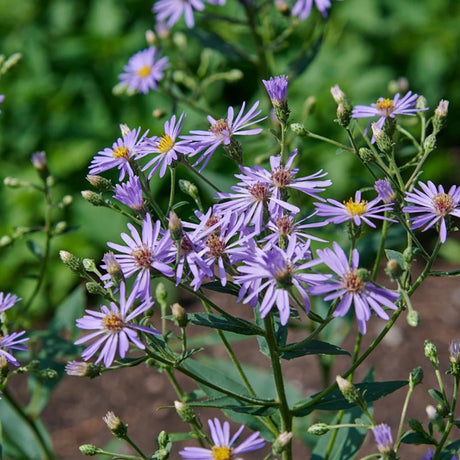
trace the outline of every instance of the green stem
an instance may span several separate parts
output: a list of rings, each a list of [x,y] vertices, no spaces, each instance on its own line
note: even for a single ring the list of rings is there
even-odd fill
[[[347,127],[346,130],[348,137],[353,148],[351,151],[355,153],[358,158],[360,159],[359,154],[359,150],[356,143],[352,133],[351,134],[351,130]],[[366,168],[375,180],[377,180],[377,176],[375,174],[372,170],[367,162],[362,162],[362,163]],[[378,159],[378,155],[374,155],[376,156],[374,157]]]
[[[167,212],[166,214],[168,215],[172,208],[174,204],[175,198],[175,189],[176,185],[175,181],[176,175],[176,169],[171,167],[170,168],[171,179],[170,194]]]
[[[375,281],[377,276],[380,263],[384,252],[389,223],[389,220],[384,220],[382,226],[382,231],[379,248],[374,263],[371,279]],[[383,217],[388,217],[388,213],[386,210]]]
[[[3,397],[11,404],[18,414],[25,422],[30,428],[33,432],[39,443],[42,450],[43,456],[44,459],[49,460],[55,458],[53,453],[49,449],[44,439],[37,426],[35,420],[31,416],[27,414],[17,401],[16,401],[6,388],[3,391]]]
[[[144,454],[136,444],[132,441],[130,437],[126,434],[123,438],[140,456],[143,460],[147,460],[148,457]]]
[[[96,452],[97,455],[101,455],[110,456],[112,459],[117,458],[115,459],[130,460],[139,460],[139,457],[135,456],[122,454],[111,452],[106,451],[98,448]]]
[[[185,158],[181,158],[181,163],[208,185],[216,191],[221,193],[221,190],[217,187],[209,180],[191,165],[188,162]]]
[[[409,401],[415,388],[415,384],[414,386],[410,384],[409,385],[409,389],[406,395],[406,396],[401,414],[399,426],[395,444],[394,445],[394,451],[397,452],[399,448],[401,441],[402,434]]]
[[[265,330],[266,334],[265,337],[269,349],[271,362],[275,383],[277,393],[280,406],[281,424],[281,432],[292,432],[292,415],[288,403],[286,395],[281,364],[272,315],[268,314],[264,319]],[[282,460],[292,460],[292,443],[289,441],[282,453]]]
[[[306,136],[315,139],[334,145],[340,148],[351,152],[356,153],[355,149],[334,140],[314,133],[307,130],[305,130]]]

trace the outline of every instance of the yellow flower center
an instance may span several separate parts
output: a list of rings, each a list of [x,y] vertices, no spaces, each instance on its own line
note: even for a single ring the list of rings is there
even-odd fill
[[[348,272],[343,279],[343,287],[349,292],[355,292],[359,293],[363,290],[365,286],[365,282],[359,277],[357,270],[352,271],[354,272]]]
[[[376,107],[382,114],[383,115],[388,117],[394,110],[394,101],[391,99],[386,98],[382,98],[377,101],[375,105]]]
[[[143,65],[138,71],[137,69],[137,75],[141,78],[145,78],[149,75],[151,71],[151,67],[147,65]]]
[[[365,213],[367,209],[367,202],[366,200],[362,200],[359,202],[354,201],[351,197],[348,202],[344,202],[345,207],[347,212],[350,216],[357,216],[361,215]]]
[[[160,152],[160,153],[164,154],[169,152],[174,146],[175,145],[175,141],[165,134],[164,133],[159,142],[157,147]]]
[[[215,460],[231,460],[232,458],[232,448],[230,448],[226,446],[222,446],[218,447],[219,446],[213,446],[212,449],[212,459]]]
[[[103,317],[102,322],[104,326],[109,332],[116,333],[121,331],[123,327],[123,323],[124,324],[122,319],[118,314],[114,312],[110,312]]]
[[[454,208],[454,202],[452,196],[448,194],[444,193],[439,193],[432,198],[432,199],[436,213],[439,215],[444,216],[448,215]]]
[[[123,158],[125,159],[129,159],[129,153],[130,153],[129,149],[125,146],[120,146],[115,149],[113,149],[113,153],[112,154],[114,158],[119,159]]]

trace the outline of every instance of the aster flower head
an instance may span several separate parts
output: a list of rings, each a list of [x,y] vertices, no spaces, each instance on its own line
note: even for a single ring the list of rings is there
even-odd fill
[[[179,154],[187,155],[193,153],[193,149],[186,140],[176,141],[183,126],[185,115],[183,112],[177,121],[175,115],[169,120],[164,123],[164,134],[147,141],[145,145],[145,152],[139,157],[152,154],[156,155],[143,167],[144,171],[151,168],[148,177],[149,180],[158,169],[161,178],[165,175],[167,167],[177,160]]]
[[[304,272],[312,265],[310,261],[311,255],[308,243],[304,245],[297,244],[295,240],[291,240],[287,248],[283,249],[275,246],[260,249],[253,243],[249,242],[246,258],[243,265],[236,268],[241,274],[234,277],[235,281],[242,286],[240,290],[238,301],[242,301],[254,306],[260,295],[262,299],[259,308],[262,318],[266,317],[275,305],[279,311],[281,324],[286,325],[290,315],[290,291],[294,288],[298,291],[302,298],[305,311],[309,312],[310,304],[306,286],[322,279],[322,275],[318,275]]]
[[[0,356],[3,356],[9,362],[16,366],[19,366],[19,363],[13,355],[12,350],[22,351],[26,351],[28,349],[22,344],[28,340],[28,338],[22,336],[25,334],[25,330],[20,332],[16,332],[9,334],[3,336],[0,332]]]
[[[18,302],[22,299],[12,293],[8,293],[0,292],[0,313],[5,311],[11,308]]]
[[[74,343],[78,345],[90,341],[94,341],[82,352],[82,359],[89,360],[100,349],[96,364],[103,361],[105,367],[110,367],[114,360],[117,352],[121,358],[125,357],[129,349],[130,342],[142,351],[145,347],[139,337],[138,333],[142,332],[150,334],[159,334],[159,332],[151,328],[136,324],[133,320],[153,306],[151,298],[146,299],[137,307],[133,308],[135,300],[138,296],[138,292],[134,288],[128,297],[126,297],[126,289],[124,281],[120,286],[119,306],[114,302],[110,302],[109,306],[101,306],[100,312],[89,310],[84,310],[87,314],[76,321],[77,327],[84,330],[93,331],[79,339]]]
[[[221,145],[228,148],[233,140],[233,136],[240,135],[254,135],[259,134],[262,130],[261,128],[247,129],[248,127],[265,119],[266,117],[254,120],[262,111],[257,109],[260,101],[256,101],[244,116],[246,104],[244,101],[242,106],[236,117],[233,107],[228,107],[226,118],[222,118],[217,120],[210,116],[207,117],[211,126],[208,131],[200,130],[192,130],[189,135],[181,137],[183,139],[191,142],[190,146],[195,150],[189,156],[194,156],[200,154],[198,159],[193,166],[201,164],[200,171],[202,171],[209,161],[216,149]]]
[[[179,21],[183,15],[188,28],[193,28],[195,23],[194,18],[194,10],[200,11],[204,10],[204,3],[200,0],[158,0],[153,6],[152,10],[155,15],[158,22],[163,22],[170,28]]]
[[[305,20],[311,13],[312,8],[314,4],[324,17],[327,17],[327,11],[331,6],[331,0],[297,0],[292,10],[292,16],[298,16],[301,21]]]
[[[390,426],[384,423],[383,423],[374,427],[372,430],[375,440],[378,449],[381,454],[389,454],[393,447],[393,442],[391,430]]]
[[[152,273],[158,272],[168,277],[174,276],[174,272],[168,264],[174,260],[175,254],[173,248],[173,243],[168,232],[162,233],[160,220],[152,224],[151,215],[147,213],[142,224],[142,230],[141,235],[138,231],[132,224],[128,223],[128,228],[131,234],[122,233],[121,237],[127,245],[125,246],[111,242],[107,243],[109,247],[121,253],[114,256],[119,263],[125,279],[137,273],[137,276],[132,290],[138,291],[142,299],[146,299],[151,297],[151,277]]]
[[[142,150],[142,146],[146,133],[139,140],[140,128],[132,130],[126,130],[122,126],[123,132],[122,138],[118,138],[116,142],[113,143],[112,148],[106,148],[98,153],[91,162],[89,172],[90,175],[96,175],[108,170],[116,167],[120,170],[119,181],[123,180],[126,174],[132,177],[133,171],[130,162],[135,159]]]
[[[394,222],[394,220],[384,216],[383,213],[392,209],[392,203],[386,204],[378,205],[382,198],[378,197],[370,201],[362,200],[361,191],[356,191],[354,199],[352,197],[346,202],[341,203],[333,199],[326,199],[327,203],[313,203],[316,207],[318,216],[328,217],[327,222],[337,224],[347,221],[351,221],[357,226],[361,226],[363,222],[373,228],[377,227],[370,219],[388,220]]]
[[[132,91],[137,91],[142,93],[146,93],[150,90],[155,90],[158,86],[158,82],[162,80],[164,71],[169,65],[167,56],[159,58],[159,53],[157,49],[152,46],[135,54],[129,59],[128,63],[124,68],[124,72],[119,76],[121,83],[125,85]],[[167,0],[167,3],[173,3],[172,1]],[[161,2],[156,3],[160,4]]]
[[[132,209],[136,211],[141,211],[144,207],[144,203],[141,184],[139,178],[133,175],[129,179],[126,183],[120,184],[116,184],[115,188],[116,194],[115,192],[114,198],[120,202],[128,206]]]
[[[388,320],[389,316],[382,307],[386,307],[393,310],[398,309],[394,303],[399,297],[398,293],[379,286],[367,280],[367,278],[359,268],[359,253],[355,248],[352,253],[351,264],[349,264],[347,255],[335,241],[332,249],[317,250],[318,260],[325,264],[337,275],[338,279],[325,278],[324,282],[316,284],[308,290],[312,295],[324,295],[324,300],[328,301],[340,298],[333,315],[337,317],[345,316],[353,303],[360,332],[366,334],[366,323],[370,318],[372,309],[380,318]]]
[[[244,428],[243,424],[231,438],[230,435],[230,425],[226,420],[223,424],[216,418],[213,420],[208,420],[208,424],[210,429],[213,446],[209,449],[198,447],[186,447],[179,453],[183,460],[241,460],[240,454],[257,450],[265,447],[265,442],[260,436],[258,431],[254,433],[244,441],[238,445],[235,444]]]
[[[394,203],[396,199],[396,195],[387,178],[381,180],[377,180],[374,185],[374,187],[377,192],[380,199],[386,204]]]
[[[419,181],[418,184],[421,189],[414,189],[414,191],[406,193],[405,201],[412,204],[404,207],[402,211],[412,214],[419,214],[411,219],[412,223],[410,228],[415,229],[424,227],[423,232],[437,224],[439,224],[440,243],[446,242],[448,226],[446,220],[451,216],[460,217],[460,187],[456,186],[451,186],[447,193],[441,184],[436,187],[430,180],[425,184]]]
[[[269,80],[262,80],[263,83],[272,102],[275,107],[278,106],[285,105],[287,100],[288,77],[284,75],[279,76],[271,77],[270,76]]]

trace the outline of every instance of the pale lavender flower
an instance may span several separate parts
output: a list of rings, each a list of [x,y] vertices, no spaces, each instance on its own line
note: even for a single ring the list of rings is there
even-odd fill
[[[395,223],[395,220],[384,216],[383,213],[392,209],[392,204],[387,204],[377,205],[381,200],[380,196],[369,202],[361,199],[361,191],[356,191],[354,200],[351,198],[346,202],[341,203],[333,199],[328,199],[326,203],[314,203],[317,209],[317,216],[328,217],[327,222],[337,224],[347,221],[352,221],[357,226],[361,226],[363,222],[373,228],[377,227],[370,219],[388,220]]]
[[[374,427],[372,430],[375,440],[378,449],[381,454],[389,454],[393,447],[393,442],[391,430],[390,426],[384,423],[383,423]]]
[[[236,268],[241,274],[234,277],[235,281],[242,286],[239,294],[238,301],[242,301],[251,305],[255,305],[259,297],[261,298],[259,309],[262,318],[266,317],[274,306],[279,310],[281,324],[286,325],[290,315],[290,292],[294,287],[302,297],[304,309],[308,312],[310,308],[310,303],[306,286],[323,279],[323,275],[318,275],[304,272],[312,266],[309,244],[301,245],[294,240],[290,241],[287,249],[282,249],[276,246],[259,249],[251,240],[248,246],[246,259],[242,265]]]
[[[311,287],[309,292],[314,295],[325,295],[324,300],[329,301],[341,298],[337,305],[333,314],[336,317],[341,317],[346,315],[353,303],[360,332],[366,334],[366,323],[370,318],[372,309],[380,318],[388,320],[389,316],[382,307],[386,307],[393,310],[397,309],[394,303],[399,297],[398,293],[379,286],[367,280],[365,276],[359,271],[359,253],[355,248],[352,253],[351,264],[349,264],[347,255],[335,241],[332,249],[317,250],[318,259],[338,275],[338,279],[325,278],[323,282]]]
[[[386,204],[394,203],[396,199],[396,195],[387,178],[381,180],[377,180],[374,185],[374,187],[377,192],[380,199]]]
[[[158,82],[163,78],[163,73],[169,64],[167,56],[159,58],[158,51],[155,47],[150,47],[138,52],[129,59],[128,63],[124,68],[124,72],[119,77],[122,84],[126,85],[132,91],[137,91],[143,93],[147,93],[151,89],[155,90],[158,86]],[[169,0],[167,0],[168,3],[173,3]]]
[[[152,225],[151,216],[147,213],[142,225],[142,234],[140,235],[137,229],[130,223],[127,224],[131,234],[122,233],[121,237],[127,245],[125,246],[111,242],[107,243],[109,247],[121,253],[114,256],[119,263],[125,279],[137,273],[137,276],[132,290],[138,291],[142,299],[151,298],[151,274],[160,273],[168,277],[174,276],[174,272],[168,264],[174,261],[174,247],[168,231],[162,234],[160,221],[156,221],[155,225]]]
[[[13,294],[9,293],[4,294],[3,292],[0,292],[0,313],[5,311],[11,308],[18,302],[22,299],[17,296]]]
[[[201,163],[200,172],[206,166],[216,149],[221,145],[228,146],[235,135],[254,135],[259,134],[262,130],[261,128],[251,129],[245,129],[248,127],[265,119],[266,117],[254,120],[262,111],[257,110],[260,101],[256,101],[244,116],[243,116],[246,105],[244,101],[242,106],[235,119],[233,106],[228,107],[227,118],[217,120],[210,116],[206,117],[211,125],[208,131],[200,130],[192,130],[188,135],[181,138],[192,142],[191,147],[195,150],[190,156],[200,155],[194,166],[196,166]]]
[[[460,340],[456,339],[458,340],[452,340],[449,346],[449,350],[450,358],[451,362],[458,363],[460,364]]]
[[[19,366],[19,363],[16,359],[11,352],[11,350],[25,351],[28,349],[22,344],[29,339],[26,337],[21,337],[25,334],[25,330],[20,332],[15,332],[10,334],[4,335],[0,334],[0,355],[4,356],[9,362],[16,366]]]
[[[276,107],[281,106],[286,104],[287,99],[288,77],[284,75],[272,77],[268,80],[262,80],[263,83],[271,100],[272,104]]]
[[[186,447],[179,453],[183,460],[217,460],[215,459],[241,460],[240,454],[257,450],[265,447],[265,441],[259,436],[259,432],[254,433],[239,445],[235,445],[244,428],[243,424],[234,435],[230,438],[230,425],[226,420],[223,424],[216,418],[213,420],[208,420],[208,424],[210,429],[213,446],[209,449],[198,447]]]
[[[176,117],[174,114],[170,121],[166,121],[164,125],[164,133],[161,137],[157,137],[147,141],[145,145],[145,152],[140,157],[152,154],[156,154],[143,168],[144,171],[152,167],[148,175],[149,180],[157,170],[160,168],[159,177],[163,177],[166,172],[167,167],[171,165],[173,162],[178,160],[178,154],[182,154],[186,155],[192,153],[194,149],[190,146],[188,141],[177,141],[177,138],[183,126],[184,118],[185,114],[183,112],[176,123]]]
[[[313,3],[325,18],[327,15],[327,11],[331,6],[331,0],[297,0],[292,10],[292,14],[299,17],[299,19],[303,21],[310,15],[313,5]]]
[[[171,28],[174,24],[178,22],[183,15],[188,28],[194,28],[194,10],[200,11],[204,10],[204,3],[200,0],[158,0],[153,6],[152,10],[156,16],[157,21],[166,23],[167,27]]]
[[[413,217],[411,228],[416,229],[425,226],[423,232],[439,222],[440,242],[445,243],[447,236],[447,228],[446,219],[450,216],[460,217],[460,187],[456,186],[451,186],[447,194],[442,185],[435,186],[430,180],[425,184],[419,181],[418,184],[422,190],[414,189],[414,192],[406,192],[405,200],[410,203],[414,203],[414,205],[409,205],[403,208],[403,212],[421,214],[421,215]]]
[[[115,188],[116,192],[114,198],[120,202],[128,206],[132,209],[136,211],[141,211],[144,207],[144,203],[141,184],[139,178],[133,175],[126,183],[116,184]]]
[[[88,314],[77,320],[76,324],[78,328],[91,331],[95,331],[79,339],[74,343],[78,345],[94,339],[97,339],[83,351],[82,356],[83,360],[88,360],[101,348],[99,356],[95,362],[98,363],[103,361],[105,367],[110,367],[114,360],[117,352],[121,358],[124,358],[129,349],[130,342],[135,345],[138,349],[144,350],[145,346],[139,338],[138,332],[142,332],[150,334],[159,334],[159,332],[151,328],[134,323],[133,320],[147,310],[152,307],[153,303],[151,298],[147,298],[138,307],[133,308],[135,300],[138,296],[138,292],[134,288],[127,299],[125,284],[121,282],[120,287],[119,306],[114,302],[110,302],[110,306],[101,306],[101,312],[86,310],[84,311]]]
[[[409,91],[401,98],[398,92],[393,99],[380,97],[376,103],[371,104],[371,106],[357,105],[353,108],[352,114],[352,118],[356,118],[379,117],[379,118],[375,125],[382,129],[387,118],[395,118],[396,115],[407,115],[414,116],[418,111],[428,110],[425,108],[416,108],[416,102],[419,96]]]
[[[145,134],[139,139],[140,130],[141,128],[125,131],[122,138],[118,138],[116,142],[113,143],[112,148],[106,148],[98,153],[91,162],[89,171],[90,175],[95,175],[115,167],[120,170],[119,181],[123,180],[126,174],[132,177],[133,173],[130,163],[141,151]]]

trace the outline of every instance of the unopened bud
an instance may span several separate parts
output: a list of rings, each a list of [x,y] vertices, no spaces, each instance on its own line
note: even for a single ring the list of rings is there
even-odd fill
[[[92,456],[97,455],[100,451],[101,450],[94,445],[90,444],[85,444],[80,446],[79,445],[79,449],[82,454],[88,456]]]
[[[96,265],[93,259],[87,258],[82,259],[83,267],[84,267],[86,271],[96,273],[98,272]]]
[[[346,102],[340,102],[337,107],[337,120],[340,125],[345,128],[348,127],[349,124],[351,120],[351,115],[352,109],[350,105]]]
[[[86,288],[89,293],[95,295],[99,295],[103,296],[107,295],[107,290],[97,282],[92,281],[85,284]]]
[[[409,376],[409,384],[410,384],[412,388],[421,383],[423,379],[424,375],[423,369],[420,365],[412,370]]]
[[[360,149],[359,147],[358,154],[359,158],[365,163],[368,163],[374,161],[374,153],[370,149],[365,147],[361,147]]]
[[[406,264],[406,266],[410,266],[413,260],[413,251],[411,247],[407,247],[403,252],[403,257]]]
[[[311,434],[318,436],[320,436],[326,434],[330,430],[328,425],[324,423],[317,423],[315,424],[310,426],[307,431]]]
[[[105,266],[106,267],[103,267],[112,278],[119,278],[122,272],[121,267],[114,254],[110,251],[104,255],[102,261],[104,262]]]
[[[372,123],[371,128],[372,128],[373,136],[378,147],[382,152],[387,153],[391,152],[393,145],[390,138],[376,123]]]
[[[396,195],[389,182],[387,178],[382,180],[377,180],[374,185],[374,187],[378,194],[380,198],[385,204],[389,204],[394,202],[396,199]]]
[[[244,75],[242,71],[238,69],[232,69],[225,74],[226,78],[225,79],[230,82],[236,82],[242,79]]]
[[[87,201],[95,206],[106,206],[106,204],[101,194],[99,194],[89,190],[85,190],[81,192],[82,197]]]
[[[114,190],[114,187],[111,181],[101,176],[97,175],[87,175],[86,178],[91,185],[99,190],[99,191],[104,192],[110,192]]]
[[[182,50],[186,50],[188,41],[187,38],[187,36],[183,33],[179,32],[175,32],[177,33],[174,33],[172,38],[174,43],[178,48]]]
[[[460,373],[460,340],[454,340],[450,342],[449,351],[450,355],[449,358],[451,366],[451,367],[450,371],[452,375],[459,375]]]
[[[8,187],[15,188],[16,188],[22,185],[22,183],[19,179],[11,177],[5,177],[3,181],[4,185]]]
[[[242,155],[243,153],[242,146],[237,140],[232,137],[231,138],[230,143],[226,145],[223,145],[223,146],[226,156],[235,161],[238,165],[242,165]]]
[[[417,311],[412,309],[408,312],[406,320],[409,326],[413,327],[417,327],[419,324],[419,315]]]
[[[435,369],[439,369],[439,361],[436,346],[431,341],[427,340],[425,340],[424,345],[424,352],[425,356],[429,359]]]
[[[64,233],[67,230],[68,226],[67,222],[63,221],[58,221],[60,222],[57,222],[55,227],[54,229],[54,233],[57,235]]]
[[[47,161],[46,154],[43,150],[39,152],[35,152],[31,157],[31,161],[33,165],[38,172],[40,176],[42,179],[46,178],[49,174],[47,165]]]
[[[348,380],[338,375],[336,378],[336,382],[340,391],[346,400],[351,403],[357,403],[360,399],[358,391],[354,385]]]
[[[418,109],[422,109],[422,110],[427,108],[427,101],[425,97],[423,96],[419,96],[416,102],[416,108]]]
[[[433,134],[429,134],[431,135],[427,136],[423,144],[424,149],[426,153],[428,153],[432,151],[436,148],[436,141],[437,143],[436,136]]]
[[[74,272],[80,274],[84,272],[84,268],[81,259],[80,259],[69,252],[62,249],[59,253],[62,262],[69,268]]]
[[[336,103],[338,104],[342,103],[347,99],[345,94],[340,88],[338,85],[334,85],[336,86],[331,87],[330,91],[333,98]]]
[[[5,235],[0,238],[0,247],[5,247],[10,245],[11,243],[12,245],[13,240],[10,236],[6,235]]]
[[[307,136],[308,133],[304,127],[303,124],[299,123],[291,123],[290,126],[291,130],[296,134],[300,136]]]
[[[385,269],[385,273],[394,281],[399,279],[403,272],[403,270],[399,263],[396,259],[390,259],[387,263]]]
[[[405,77],[399,77],[399,78],[395,80],[391,80],[388,85],[388,91],[393,94],[400,93],[405,93],[408,91],[409,87],[409,82],[407,78]]]
[[[194,422],[196,417],[193,411],[193,409],[188,406],[184,403],[176,400],[174,403],[175,408],[179,416],[183,421],[188,423],[193,422]]]
[[[176,242],[181,240],[183,235],[182,222],[174,211],[169,212],[169,219],[168,228],[169,228],[172,240]]]
[[[164,283],[160,282],[159,282],[156,287],[155,292],[155,296],[158,302],[161,306],[166,306],[167,304],[167,292]]]
[[[150,29],[145,32],[145,38],[148,45],[151,46],[155,45],[155,44],[157,40],[155,33],[151,30]]]
[[[153,117],[157,119],[161,119],[165,114],[166,113],[164,109],[162,108],[157,108],[153,110],[152,115]]]
[[[425,411],[429,420],[432,421],[436,420],[438,418],[438,414],[436,408],[432,405],[428,405],[425,409]],[[420,422],[416,421],[417,422],[421,426]],[[413,429],[415,428],[410,427]]]
[[[279,12],[284,15],[288,15],[290,13],[290,9],[288,3],[285,1],[287,0],[275,0],[275,7],[277,10]]]
[[[432,122],[433,124],[433,134],[436,134],[441,130],[445,123],[448,112],[449,101],[447,100],[441,100],[435,110]]]
[[[112,411],[108,411],[106,415],[103,417],[103,421],[105,422],[107,426],[114,435],[116,437],[122,439],[126,438],[128,426],[121,421],[120,418],[115,415]]]
[[[176,325],[182,328],[186,326],[188,322],[187,313],[185,309],[178,303],[174,303],[171,307],[172,314]]]
[[[163,430],[163,431],[160,432],[157,438],[157,441],[160,448],[167,448],[170,441],[170,438],[167,432]]]
[[[131,131],[131,130],[127,124],[121,124],[119,125],[121,133],[123,137],[127,136]]]
[[[356,272],[357,275],[362,281],[366,281],[370,280],[371,273],[370,272],[370,271],[364,268],[359,268]]]
[[[73,196],[69,195],[65,195],[62,199],[61,202],[63,207],[67,207],[71,205],[73,202]]]
[[[280,434],[275,441],[272,446],[272,450],[275,455],[280,455],[286,448],[291,442],[293,436],[292,432],[288,432],[287,431],[280,433]]]
[[[198,197],[198,189],[196,185],[191,182],[187,180],[180,179],[179,182],[179,187],[182,192],[185,193],[195,199]]]

